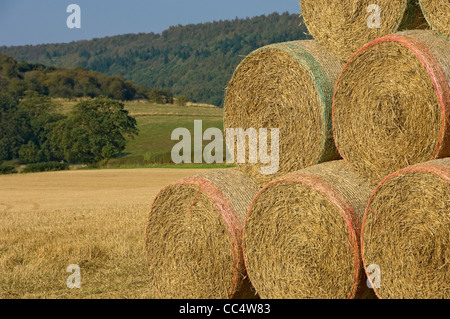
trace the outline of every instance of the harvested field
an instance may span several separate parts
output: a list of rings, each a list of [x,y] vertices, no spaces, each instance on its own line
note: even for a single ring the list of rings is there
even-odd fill
[[[152,169],[126,170],[75,171],[7,176],[0,176],[0,298],[43,298],[74,299],[157,298],[149,277],[146,264],[145,243],[145,227],[152,203],[161,188],[182,178],[203,172],[202,170]],[[66,268],[72,264],[80,265],[82,288],[70,290],[66,285],[66,280],[71,274],[66,272]]]

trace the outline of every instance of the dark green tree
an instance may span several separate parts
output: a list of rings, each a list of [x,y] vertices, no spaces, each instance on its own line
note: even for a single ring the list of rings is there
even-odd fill
[[[23,98],[25,95],[26,90],[27,92],[27,87],[26,83],[22,80],[18,78],[14,78],[10,80],[8,86],[8,93],[9,93],[16,98]]]
[[[127,82],[121,78],[119,77],[114,77],[108,80],[107,88],[107,92],[109,97],[117,100],[124,101],[132,100],[136,94],[136,90],[133,84],[129,82]]]
[[[179,106],[186,106],[188,101],[186,96],[183,95],[181,96],[176,97],[176,104]]]
[[[29,124],[29,119],[26,114],[19,109],[17,99],[8,94],[0,94],[0,162],[6,160],[11,160],[18,157],[18,153],[22,145],[27,143],[32,134]]]
[[[124,109],[124,103],[104,97],[100,97],[93,100],[82,102],[76,105],[73,110],[65,120],[58,122],[54,129],[52,136],[52,144],[55,152],[64,157],[67,162],[75,163],[92,164],[107,159],[109,159],[119,154],[125,149],[126,143],[126,137],[133,137],[138,134],[137,123],[133,117],[129,116],[128,111]]]
[[[42,152],[36,144],[30,140],[27,144],[23,144],[20,148],[18,153],[19,157],[21,163],[25,164],[29,164],[38,163],[42,161]]]
[[[50,140],[55,124],[64,119],[64,116],[56,112],[58,105],[48,97],[35,95],[26,98],[21,101],[18,106],[19,110],[24,114],[28,120],[29,130],[31,132],[28,143],[21,146],[19,153],[19,158],[22,163],[27,164],[32,163],[54,161],[63,159],[52,151]]]
[[[12,58],[12,57],[5,55],[0,55],[0,70],[2,74],[3,75],[9,79],[11,79],[19,76],[18,71],[18,66],[17,61]]]
[[[170,90],[166,89],[153,89],[149,92],[148,97],[149,101],[154,103],[161,104],[173,104],[174,100],[174,97]]]
[[[75,82],[73,78],[64,70],[59,70],[52,73],[48,76],[48,80],[49,94],[52,97],[72,98],[75,96],[74,91]]]
[[[27,72],[24,75],[24,82],[26,85],[28,91],[35,92],[40,95],[48,95],[49,91],[48,87],[46,83],[46,76],[44,72],[36,70],[31,70],[33,71]]]

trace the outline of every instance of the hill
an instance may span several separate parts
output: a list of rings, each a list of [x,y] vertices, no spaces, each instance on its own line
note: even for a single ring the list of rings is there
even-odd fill
[[[65,68],[81,67],[109,75],[119,75],[137,85],[170,90],[176,95],[184,95],[192,102],[205,103],[221,106],[223,102],[224,90],[235,69],[243,57],[259,47],[273,43],[311,38],[299,15],[286,13],[282,14],[274,13],[270,15],[229,21],[219,21],[194,25],[172,27],[160,34],[150,33],[130,34],[62,44],[51,44],[32,46],[0,47],[0,54],[5,54],[18,59],[50,66]]]
[[[157,94],[165,93],[157,90],[147,90],[146,88],[136,87],[131,81],[125,81],[121,76],[110,76],[93,71],[88,71],[80,67],[67,69],[52,67],[47,67],[41,64],[35,64],[22,61],[19,63],[13,58],[9,56],[0,54],[0,93],[6,93],[17,99],[22,99],[28,96],[35,95],[46,96],[54,98],[76,98],[87,97],[92,98],[100,96],[105,96],[119,100],[133,100],[141,98],[145,98],[150,99],[150,93]]]

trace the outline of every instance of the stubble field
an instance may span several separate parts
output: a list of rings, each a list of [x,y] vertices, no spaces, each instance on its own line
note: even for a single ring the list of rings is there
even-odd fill
[[[135,169],[131,170],[96,170],[74,171],[7,176],[0,176],[0,298],[90,299],[138,299],[142,298],[149,299],[157,298],[147,273],[144,237],[146,223],[154,198],[163,187],[182,178],[200,173],[203,170],[153,169]],[[71,273],[66,272],[68,265],[78,265],[81,270],[81,289],[69,289],[66,282]]]

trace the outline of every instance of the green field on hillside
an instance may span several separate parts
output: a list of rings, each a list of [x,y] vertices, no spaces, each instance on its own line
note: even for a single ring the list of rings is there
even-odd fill
[[[179,142],[170,140],[173,131],[178,128],[186,128],[190,130],[193,138],[194,126],[194,120],[203,120],[203,131],[209,128],[218,128],[223,130],[223,109],[215,107],[203,106],[192,106],[158,105],[143,101],[138,102],[129,102],[125,104],[131,116],[135,117],[138,123],[139,135],[133,139],[129,140],[126,148],[122,154],[106,163],[105,166],[110,167],[132,167],[163,166],[172,165],[171,156],[172,148]],[[183,164],[182,167],[208,167],[208,165]]]

